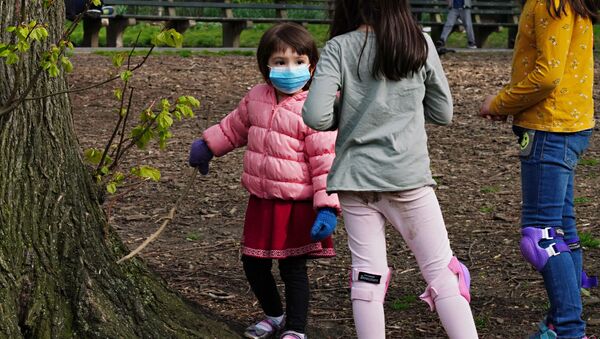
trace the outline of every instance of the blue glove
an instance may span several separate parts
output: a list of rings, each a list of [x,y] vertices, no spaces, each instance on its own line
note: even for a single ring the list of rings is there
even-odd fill
[[[202,175],[206,175],[209,170],[209,163],[213,156],[212,151],[208,147],[205,141],[201,139],[197,139],[192,143],[191,148],[189,155],[189,165],[193,167],[197,167]]]
[[[321,240],[331,235],[334,231],[336,227],[337,223],[336,211],[334,208],[326,207],[318,209],[318,213],[314,223],[311,229],[311,238],[316,241]]]

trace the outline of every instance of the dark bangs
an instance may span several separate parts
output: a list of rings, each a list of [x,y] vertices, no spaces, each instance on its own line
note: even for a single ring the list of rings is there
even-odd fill
[[[265,32],[260,40],[257,52],[257,60],[259,69],[265,81],[269,83],[269,75],[268,60],[275,52],[285,52],[288,48],[300,55],[307,55],[309,59],[311,69],[315,68],[319,58],[318,49],[312,35],[301,25],[293,23],[282,23],[275,25]]]

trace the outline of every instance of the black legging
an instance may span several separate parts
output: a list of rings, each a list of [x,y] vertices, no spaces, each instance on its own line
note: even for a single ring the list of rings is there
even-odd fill
[[[307,259],[303,257],[292,257],[284,259],[279,259],[279,265],[280,275],[285,285],[286,311],[286,318],[285,329],[304,333],[307,322],[307,318],[309,298],[309,290],[307,270]],[[283,311],[281,299],[273,276],[271,271],[272,265],[272,259],[250,257],[243,255],[242,258],[243,266],[246,276],[253,291],[266,315],[276,317],[283,315]]]

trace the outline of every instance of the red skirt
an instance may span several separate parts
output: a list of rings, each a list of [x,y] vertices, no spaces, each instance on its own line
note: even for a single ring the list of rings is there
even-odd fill
[[[253,257],[279,259],[297,256],[305,256],[314,258],[335,256],[332,238],[328,237],[318,242],[313,241],[310,236],[310,231],[316,217],[312,201],[293,201],[274,199],[261,199],[251,194],[246,213],[242,244],[242,254]]]

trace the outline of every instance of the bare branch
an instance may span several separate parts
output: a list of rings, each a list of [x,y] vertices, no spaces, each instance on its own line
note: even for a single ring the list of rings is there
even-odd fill
[[[111,170],[117,167],[118,164],[123,154],[120,154],[120,151],[123,145],[124,141],[125,130],[130,113],[132,103],[132,99],[134,91],[134,87],[131,87],[131,89],[129,97],[128,105],[126,109],[125,117],[123,122],[120,134],[120,138],[115,155],[114,161],[109,168]]]
[[[118,113],[119,114],[119,118],[111,136],[109,140],[105,146],[101,159],[96,169],[96,173],[100,172],[100,171],[103,166],[109,151],[110,147],[116,136],[124,119],[124,117],[122,113],[124,105],[125,96],[121,95],[120,105]],[[125,92],[129,81],[124,81],[123,86],[122,93],[126,93]]]
[[[43,96],[33,97],[26,98],[27,101],[33,100],[37,100],[53,96],[64,94],[80,92],[99,87],[115,80],[119,79],[121,77],[118,75],[113,77],[112,77],[103,81],[89,86],[62,91],[57,92],[48,94]],[[144,57],[142,61],[129,71],[134,71],[141,67],[147,60],[155,46],[152,46],[148,51],[148,52]]]

